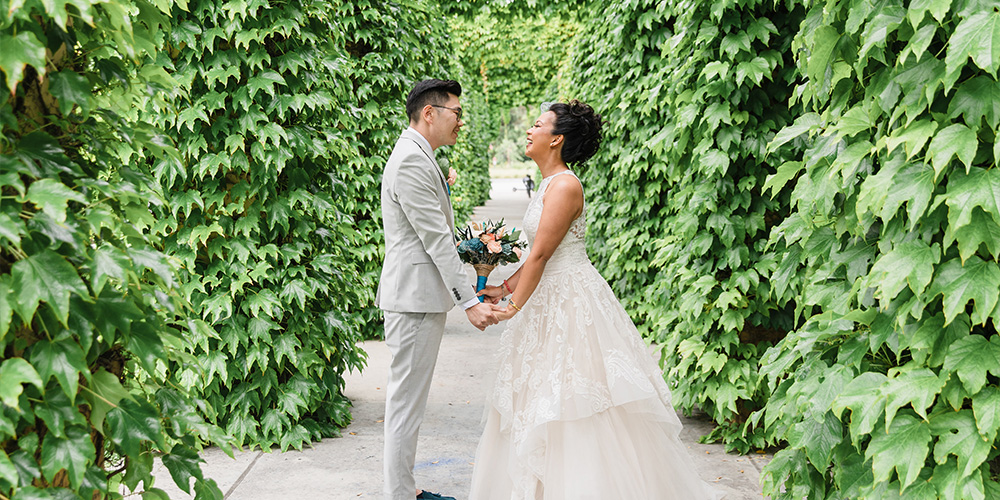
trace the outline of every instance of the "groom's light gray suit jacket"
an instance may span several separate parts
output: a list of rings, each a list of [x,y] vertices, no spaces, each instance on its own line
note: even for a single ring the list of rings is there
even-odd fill
[[[400,136],[386,165],[381,186],[381,202],[386,251],[376,302],[382,310],[400,312],[446,312],[456,305],[463,304],[475,296],[469,277],[458,256],[455,243],[453,213],[445,179],[434,157],[433,152],[417,133],[407,128]]]

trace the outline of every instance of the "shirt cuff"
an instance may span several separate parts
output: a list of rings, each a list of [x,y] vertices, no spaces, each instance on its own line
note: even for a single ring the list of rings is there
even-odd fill
[[[479,298],[477,297],[473,297],[473,298],[466,302],[462,304],[463,311],[464,310],[466,310],[470,308],[479,304],[480,304]]]

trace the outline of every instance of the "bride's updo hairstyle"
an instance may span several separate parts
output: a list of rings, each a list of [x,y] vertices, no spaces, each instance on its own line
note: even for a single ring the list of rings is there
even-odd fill
[[[553,103],[549,108],[556,116],[552,135],[564,135],[564,144],[562,150],[562,159],[569,165],[574,165],[578,169],[597,152],[601,142],[602,117],[587,104],[574,99],[567,103]]]

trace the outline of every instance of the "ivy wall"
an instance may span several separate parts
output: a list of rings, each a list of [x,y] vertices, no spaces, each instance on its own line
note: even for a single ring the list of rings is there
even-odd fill
[[[168,383],[160,370],[185,359],[184,340],[202,327],[188,315],[174,260],[144,224],[149,206],[167,202],[149,165],[179,156],[169,137],[145,116],[128,117],[129,111],[170,87],[171,79],[157,53],[170,26],[170,10],[184,5],[171,2],[120,1],[59,3],[27,1],[15,9],[4,8],[0,32],[2,83],[0,87],[0,404],[0,496],[13,499],[98,498],[116,494],[118,486],[150,485],[154,450],[177,481],[204,498],[221,498],[214,481],[203,477],[196,458],[199,442],[230,443],[222,431],[212,423],[203,397]],[[141,156],[129,158],[126,148],[141,151]]]
[[[1000,219],[997,132],[1000,115],[995,44],[1000,18],[996,3],[958,0],[947,2],[657,2],[637,0],[613,4],[577,39],[573,71],[561,87],[564,95],[594,102],[609,120],[605,146],[584,178],[590,204],[591,254],[651,340],[661,344],[665,370],[679,407],[703,407],[719,425],[712,437],[741,452],[772,445],[782,448],[764,471],[764,493],[775,498],[998,498],[1000,396],[1000,286]]]

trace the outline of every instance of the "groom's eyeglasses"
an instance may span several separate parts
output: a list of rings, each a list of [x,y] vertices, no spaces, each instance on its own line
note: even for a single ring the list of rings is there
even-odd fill
[[[456,113],[457,117],[457,119],[461,120],[463,115],[463,109],[460,107],[456,108],[440,105],[435,105],[431,104],[432,107],[447,109],[452,111]]]

